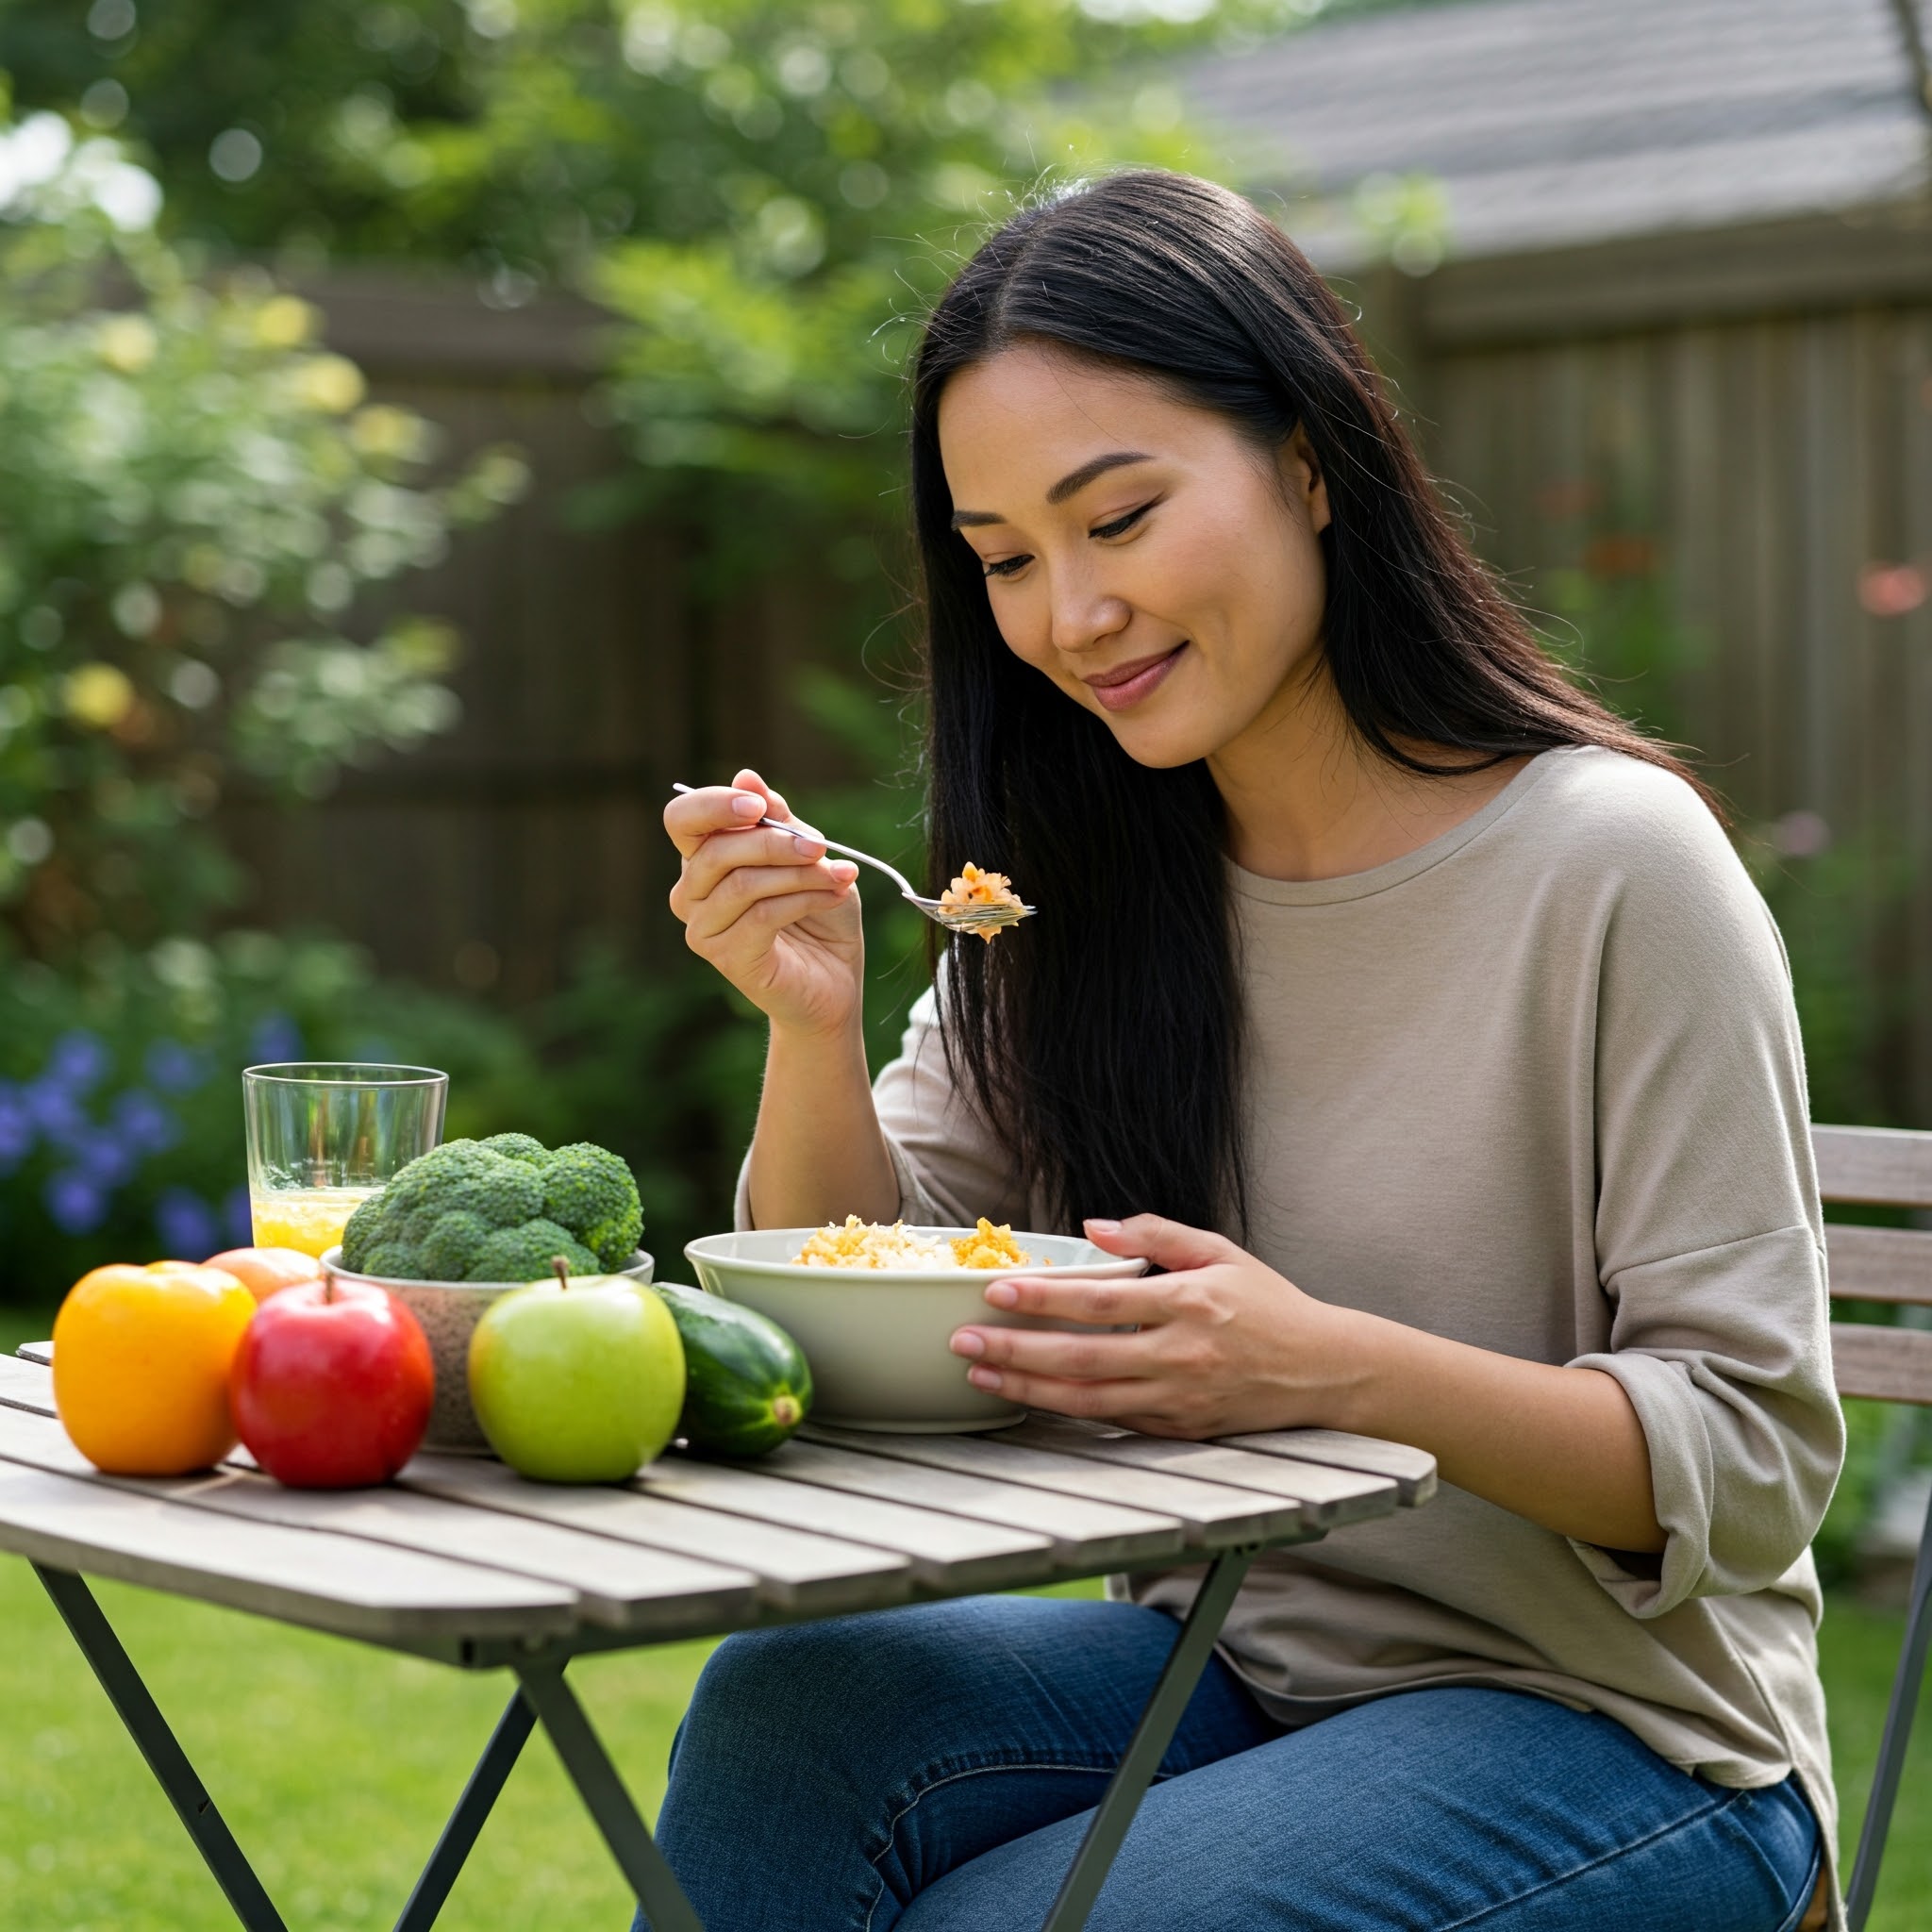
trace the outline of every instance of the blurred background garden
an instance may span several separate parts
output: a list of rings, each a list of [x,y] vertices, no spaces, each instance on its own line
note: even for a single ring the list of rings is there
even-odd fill
[[[1617,705],[1699,754],[1791,952],[1818,1120],[1932,1127],[1932,115],[1921,0],[5,0],[0,6],[0,1312],[10,1349],[94,1260],[210,1252],[246,1235],[238,1072],[261,1058],[407,1058],[450,1071],[452,1130],[602,1141],[635,1165],[659,1265],[724,1221],[763,1050],[758,1026],[682,948],[658,814],[670,786],[758,765],[832,834],[913,865],[920,844],[913,628],[901,513],[899,379],[921,309],[990,221],[1057,182],[1123,160],[1186,166],[1253,192],[1345,292],[1446,488],[1548,638]],[[129,1756],[13,1564],[0,1708],[39,1708],[0,1775],[0,1895],[8,1924],[140,1929],[213,1923],[217,1907],[136,1765],[108,1774],[182,1894],[104,1857],[81,1887],[82,1833],[55,1811],[76,1753]],[[313,1863],[305,1924],[374,1924],[390,1891],[354,1864],[424,1847],[459,1769],[438,1771],[407,1842],[349,1834],[355,1748],[329,1726],[412,1669],[264,1630],[253,1639],[279,1714],[235,1760],[290,1806],[333,1812],[343,1849]],[[1852,1468],[1820,1551],[1834,1580],[1886,1574],[1886,1522],[1926,1493],[1915,1432],[1859,1413]],[[559,1824],[591,1891],[467,1881],[450,1923],[521,1927],[620,1906],[601,1850]],[[1854,1810],[1887,1666],[1888,1612],[1844,1604],[1832,1654]],[[922,976],[916,918],[869,900],[872,1047],[886,1056]],[[1932,1798],[1898,1830],[1879,1925],[1932,1915]],[[155,1606],[153,1641],[182,1666],[220,1614]],[[676,1698],[636,1679],[640,1723],[662,1728]]]

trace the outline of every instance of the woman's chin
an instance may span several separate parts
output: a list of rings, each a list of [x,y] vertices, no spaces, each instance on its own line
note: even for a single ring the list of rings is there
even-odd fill
[[[1203,720],[1140,718],[1123,716],[1105,718],[1122,750],[1136,763],[1150,769],[1174,769],[1209,758],[1224,741],[1225,733],[1219,734]]]

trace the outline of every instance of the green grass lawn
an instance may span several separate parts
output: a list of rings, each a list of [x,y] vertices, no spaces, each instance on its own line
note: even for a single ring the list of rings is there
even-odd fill
[[[99,1584],[96,1591],[148,1684],[294,1932],[368,1932],[391,1924],[508,1691],[503,1677],[479,1677],[125,1587]],[[0,1919],[8,1932],[206,1932],[231,1923],[221,1897],[26,1564],[0,1557]],[[455,1932],[625,1932],[625,1889],[540,1732],[532,1739],[440,1923]],[[575,1663],[571,1675],[634,1793],[655,1809],[671,1735],[708,1646],[691,1643]],[[1822,1640],[1849,1848],[1854,1843],[1897,1646],[1899,1619],[1836,1597]],[[1872,1932],[1912,1932],[1932,1922],[1932,1723],[1916,1739]],[[47,1324],[0,1314],[0,1351],[8,1352]]]

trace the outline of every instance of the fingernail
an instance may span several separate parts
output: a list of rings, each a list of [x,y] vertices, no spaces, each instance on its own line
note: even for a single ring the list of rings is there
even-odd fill
[[[990,1285],[985,1291],[985,1299],[991,1305],[1004,1308],[1011,1308],[1017,1306],[1019,1299],[1018,1288],[1011,1282],[1001,1281]]]
[[[794,850],[801,856],[808,858],[816,856],[820,850],[820,841],[808,836],[795,834],[793,838]]]
[[[754,821],[762,816],[765,808],[763,801],[756,795],[741,792],[734,794],[732,801],[732,810],[735,816],[744,821]]]
[[[955,1333],[951,1339],[949,1345],[953,1352],[963,1357],[975,1357],[983,1354],[985,1345],[983,1338],[972,1329],[962,1329]]]
[[[967,1379],[974,1387],[987,1391],[996,1392],[1002,1387],[1002,1378],[998,1372],[982,1364],[969,1370]]]
[[[1108,1235],[1118,1234],[1123,1224],[1117,1220],[1102,1218],[1088,1218],[1083,1224],[1090,1230]]]

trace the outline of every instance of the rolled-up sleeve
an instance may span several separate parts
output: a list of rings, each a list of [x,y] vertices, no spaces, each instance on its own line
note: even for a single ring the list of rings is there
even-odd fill
[[[1678,818],[1661,861],[1633,872],[1608,898],[1596,1010],[1597,1251],[1600,1284],[1611,1306],[1609,1346],[1574,1362],[1615,1376],[1637,1412],[1649,1451],[1656,1514],[1668,1541],[1659,1559],[1574,1545],[1589,1571],[1632,1615],[1656,1618],[1694,1597],[1752,1591],[1774,1584],[1803,1557],[1828,1503],[1843,1455],[1843,1424],[1831,1374],[1825,1268],[1801,1047],[1785,955],[1765,906],[1714,824],[1687,831]]]

